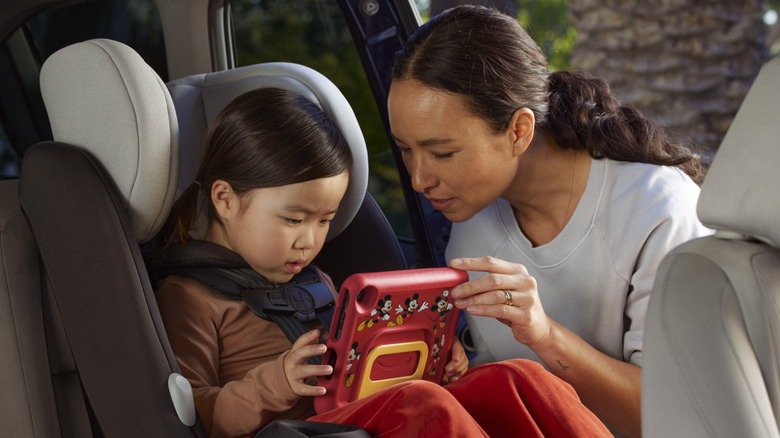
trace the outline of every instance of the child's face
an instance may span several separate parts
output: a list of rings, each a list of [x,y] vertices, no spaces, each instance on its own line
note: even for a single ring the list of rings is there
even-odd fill
[[[254,189],[238,199],[238,210],[222,217],[223,229],[219,243],[239,254],[260,274],[269,281],[277,283],[287,282],[313,260],[323,246],[329,227],[347,187],[349,175],[345,172],[339,175],[279,187]]]

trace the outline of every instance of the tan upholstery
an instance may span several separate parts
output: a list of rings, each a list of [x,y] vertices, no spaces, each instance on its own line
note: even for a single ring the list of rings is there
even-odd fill
[[[780,437],[780,263],[780,201],[780,58],[775,58],[764,66],[741,107],[715,158],[703,185],[697,211],[704,224],[718,230],[715,236],[700,238],[682,245],[667,256],[659,269],[647,315],[642,389],[643,437]]]

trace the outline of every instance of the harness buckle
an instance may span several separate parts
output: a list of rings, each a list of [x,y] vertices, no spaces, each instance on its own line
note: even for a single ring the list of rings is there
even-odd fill
[[[317,313],[334,305],[334,300],[327,286],[321,282],[305,284],[289,283],[283,285],[241,290],[241,295],[246,304],[260,317],[267,320],[271,320],[272,316],[292,316],[304,323],[312,322],[318,319]]]

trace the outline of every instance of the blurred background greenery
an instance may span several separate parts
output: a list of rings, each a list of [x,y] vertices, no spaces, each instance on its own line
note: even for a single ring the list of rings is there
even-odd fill
[[[476,3],[496,6],[519,20],[547,55],[552,70],[593,70],[609,81],[626,100],[669,126],[697,131],[685,135],[702,143],[718,144],[761,63],[780,50],[779,0],[741,0],[737,2],[715,2],[708,0],[645,2],[639,0],[622,2],[591,0],[415,0],[423,22],[442,9],[464,3]],[[411,236],[403,194],[388,137],[349,31],[335,0],[230,0],[238,65],[284,60],[304,64],[321,72],[339,87],[354,109],[367,143],[371,168],[369,190],[383,209],[399,236]],[[44,57],[73,40],[95,37],[106,37],[129,43],[167,81],[165,55],[155,0],[75,0],[71,6],[42,14],[28,22],[28,30],[35,37]],[[0,131],[0,171],[5,178],[18,175],[19,157],[9,145],[26,142],[4,125]],[[658,41],[658,45],[646,53],[630,53],[624,47],[647,42],[648,35]],[[678,50],[675,59],[668,59],[677,47],[702,47],[703,57],[693,60],[684,49]],[[668,24],[679,10],[685,11],[688,21],[676,26]],[[658,72],[658,59],[663,57],[666,65],[682,66],[675,71]],[[65,14],[77,18],[78,27],[62,28]],[[673,4],[676,9],[664,16],[659,6]],[[698,31],[704,38],[693,41],[683,39]],[[702,82],[710,87],[706,94],[690,91],[701,87]],[[637,16],[634,6],[646,8]],[[687,24],[704,26],[693,31]]]
[[[280,60],[296,62],[309,66],[325,74],[342,90],[354,109],[366,139],[371,169],[369,190],[383,209],[399,235],[407,237],[411,234],[398,172],[389,145],[389,140],[349,32],[337,3],[331,0],[231,0],[238,65]],[[672,91],[666,95],[656,84],[670,80],[650,72],[643,77],[636,74],[635,67],[645,61],[632,59],[630,54],[609,52],[608,32],[594,31],[578,35],[576,17],[582,22],[582,11],[610,14],[610,2],[578,0],[415,0],[423,22],[439,11],[457,4],[474,3],[491,5],[517,17],[547,55],[552,70],[583,69],[583,62],[573,63],[573,53],[588,55],[588,49],[597,56],[607,56],[612,63],[622,63],[619,70],[601,72],[606,79],[620,86],[622,80],[627,97],[641,89],[659,104],[659,109],[648,107],[650,115],[667,122],[698,129],[705,136],[701,142],[717,143],[727,127],[752,79],[763,60],[763,56],[755,56],[737,76],[741,82],[735,87],[729,66],[721,59],[720,70],[712,69],[714,75],[723,75],[720,86],[738,90],[729,102],[713,104],[711,98],[702,102],[695,101],[688,107],[690,99]],[[724,12],[751,15],[762,8],[767,26],[777,32],[778,25],[771,22],[773,16],[776,22],[780,0],[750,0],[752,9]],[[692,61],[682,72],[668,72],[667,77],[689,82],[700,68]],[[685,4],[691,17],[711,12],[705,10],[707,0],[691,0]],[[627,27],[619,37],[641,38],[643,29],[631,29],[634,18],[629,17]],[[708,114],[700,109],[709,107],[728,108],[721,114]],[[671,105],[663,106],[664,102],[671,102],[685,112],[679,115],[670,111]],[[671,34],[659,37],[669,45],[677,35]],[[643,110],[643,101],[627,101]],[[712,89],[711,94],[723,98],[722,90]],[[656,19],[669,21],[665,16]],[[743,17],[729,17],[740,21]]]
[[[231,5],[235,28],[235,36],[238,65],[281,60],[301,63],[322,72],[339,87],[353,107],[364,134],[368,148],[371,171],[369,190],[383,209],[399,235],[410,236],[411,232],[396,164],[391,153],[389,140],[381,120],[376,104],[347,27],[336,2],[328,0],[294,0],[287,2],[267,0],[232,0]],[[526,25],[550,59],[551,68],[568,69],[576,33],[568,22],[568,0],[518,0],[518,19]],[[417,1],[423,22],[430,17],[430,2]]]

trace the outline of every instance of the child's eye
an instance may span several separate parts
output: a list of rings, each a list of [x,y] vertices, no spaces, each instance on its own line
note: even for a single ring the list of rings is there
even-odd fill
[[[297,225],[303,222],[299,219],[290,218],[284,218],[285,221],[292,225]]]
[[[332,222],[333,218],[330,218],[326,219],[322,219],[320,222],[320,224],[324,225],[328,225]]]

